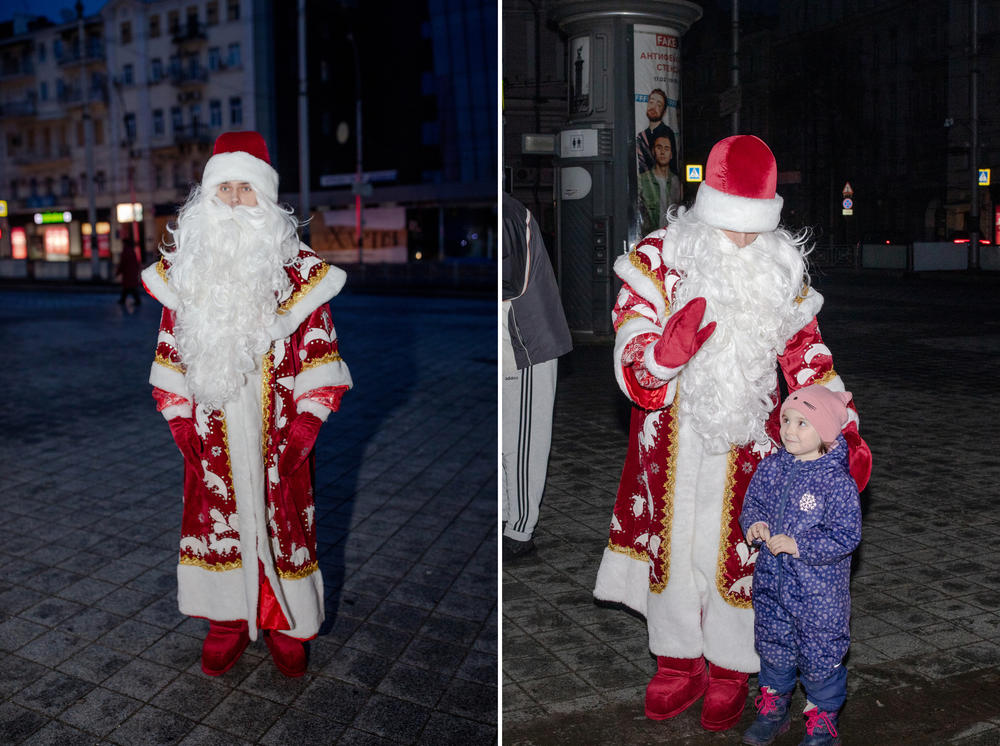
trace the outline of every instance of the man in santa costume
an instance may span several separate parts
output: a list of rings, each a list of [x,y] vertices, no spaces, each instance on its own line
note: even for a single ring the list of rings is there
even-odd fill
[[[218,137],[201,179],[184,204],[161,259],[141,274],[146,290],[164,306],[150,378],[155,399],[184,457],[184,495],[178,571],[179,608],[185,614],[210,620],[203,647],[202,668],[207,675],[222,675],[235,664],[250,640],[262,632],[277,666],[286,676],[300,676],[306,671],[305,641],[315,636],[324,617],[323,583],[318,565],[313,480],[313,446],[320,427],[353,382],[341,358],[327,302],[342,289],[346,273],[324,262],[297,239],[298,224],[291,211],[276,205],[278,180],[262,136],[255,132],[229,132]]]
[[[646,689],[646,717],[660,720],[678,715],[704,696],[700,723],[708,730],[724,730],[738,722],[746,700],[748,674],[760,670],[754,643],[751,583],[756,551],[748,548],[737,521],[746,489],[759,461],[777,448],[778,365],[790,390],[818,382],[838,392],[845,389],[815,321],[823,299],[809,284],[804,258],[806,237],[778,228],[782,198],[776,194],[776,162],[768,146],[757,137],[742,135],[724,139],[713,147],[692,210],[673,213],[666,228],[653,232],[614,264],[623,285],[613,312],[615,372],[621,390],[634,402],[629,450],[594,591],[596,599],[624,604],[646,616],[651,651],[657,656],[657,672]],[[857,432],[857,414],[852,410],[847,432],[856,480],[863,489],[871,459]]]

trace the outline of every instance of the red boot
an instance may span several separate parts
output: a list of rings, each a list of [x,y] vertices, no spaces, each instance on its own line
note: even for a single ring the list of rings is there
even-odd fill
[[[723,668],[710,662],[708,687],[703,704],[701,723],[706,730],[721,731],[728,729],[738,722],[742,714],[748,696],[748,674]]]
[[[703,657],[687,659],[657,656],[657,672],[647,686],[645,704],[645,714],[650,719],[661,720],[673,717],[684,711],[700,698],[708,685],[708,678]]]
[[[266,630],[265,635],[265,640],[277,667],[286,677],[301,677],[306,671],[306,657],[304,645],[302,641],[272,630]]]
[[[244,620],[222,622],[209,620],[210,628],[203,643],[202,662],[202,671],[209,676],[219,676],[230,670],[240,657],[249,643],[248,623]]]

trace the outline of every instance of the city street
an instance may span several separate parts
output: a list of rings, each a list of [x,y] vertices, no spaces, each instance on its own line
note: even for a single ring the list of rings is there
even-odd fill
[[[852,580],[853,612],[847,700],[840,726],[843,744],[1000,744],[1000,573],[994,560],[1000,536],[997,363],[1000,358],[1000,278],[959,273],[915,276],[814,273],[813,282],[827,299],[818,321],[839,372],[854,395],[875,464],[870,484],[861,497],[865,526]],[[643,717],[643,691],[656,666],[648,650],[644,619],[616,607],[597,606],[590,594],[603,549],[625,451],[628,405],[613,379],[610,344],[581,344],[561,362],[548,481],[535,538],[539,551],[502,568],[503,744],[735,744],[753,719],[754,676],[743,720],[727,733],[710,733],[700,728],[700,704],[673,720],[654,722]],[[805,698],[800,687],[793,701],[793,728],[775,742],[781,746],[798,743],[805,731],[800,717]]]
[[[206,677],[200,670],[200,648],[208,622],[179,615],[175,575],[181,515],[182,458],[156,408],[147,383],[161,307],[147,296],[134,314],[122,310],[111,292],[0,289],[0,345],[6,350],[0,447],[0,743],[5,744],[490,744],[497,739],[496,317],[493,300],[352,294],[349,288],[330,307],[355,386],[318,436],[316,467],[320,565],[326,588],[326,623],[310,646],[308,674],[297,680],[279,674],[262,640],[252,643],[236,667],[219,678]]]

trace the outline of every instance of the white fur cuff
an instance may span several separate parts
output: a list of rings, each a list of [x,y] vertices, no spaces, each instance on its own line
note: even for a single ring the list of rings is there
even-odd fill
[[[298,413],[307,412],[312,414],[324,422],[327,420],[331,410],[319,403],[304,397],[296,403],[296,409]]]
[[[172,405],[164,408],[161,413],[164,417],[168,421],[178,417],[191,418],[193,417],[193,410],[191,402],[188,402],[183,404]]]

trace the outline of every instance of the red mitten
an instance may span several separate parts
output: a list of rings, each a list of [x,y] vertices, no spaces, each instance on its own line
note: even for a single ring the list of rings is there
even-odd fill
[[[279,476],[285,477],[296,471],[305,462],[315,443],[322,421],[314,415],[308,412],[303,412],[297,415],[290,426],[285,449],[279,460]]]
[[[698,297],[693,299],[678,311],[669,317],[660,339],[656,342],[653,352],[656,363],[667,368],[678,368],[689,361],[713,332],[716,326],[714,321],[699,329],[706,307],[705,298]]]
[[[193,468],[200,478],[204,473],[201,461],[201,454],[202,448],[201,441],[195,430],[194,419],[185,417],[176,417],[167,421],[173,437],[186,462]]]
[[[863,491],[869,480],[872,467],[872,459],[871,452],[867,444],[859,434],[856,422],[850,422],[842,431],[849,448],[849,470],[856,483],[859,493]]]

